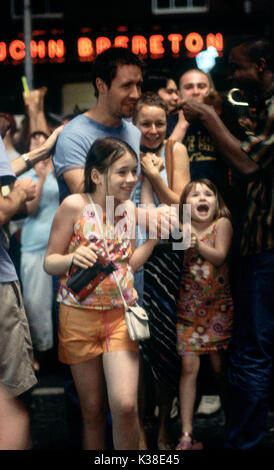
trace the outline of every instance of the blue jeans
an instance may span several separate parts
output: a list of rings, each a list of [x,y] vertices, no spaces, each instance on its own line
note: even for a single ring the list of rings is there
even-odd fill
[[[235,307],[234,326],[231,338],[229,353],[228,382],[228,400],[225,448],[248,450],[259,444],[264,435],[269,407],[274,346],[274,251],[269,251],[250,257],[241,258],[237,270],[237,276],[235,297],[234,301]]]

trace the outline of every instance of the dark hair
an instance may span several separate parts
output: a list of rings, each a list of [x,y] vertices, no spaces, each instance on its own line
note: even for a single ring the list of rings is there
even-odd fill
[[[200,179],[194,180],[188,183],[184,188],[180,198],[179,209],[179,219],[182,223],[183,219],[183,204],[186,204],[187,197],[193,188],[198,184],[204,184],[215,194],[217,202],[216,213],[216,219],[224,217],[231,219],[231,215],[229,210],[225,204],[223,199],[220,193],[216,187],[213,182],[206,178],[202,178]]]
[[[158,94],[150,91],[147,92],[142,94],[140,98],[138,100],[135,107],[133,114],[132,120],[135,125],[136,123],[138,114],[143,106],[151,106],[158,107],[164,110],[166,117],[168,112],[166,103],[165,102]]]
[[[261,58],[264,58],[266,62],[269,69],[274,73],[274,51],[273,42],[269,40],[265,39],[258,39],[252,41],[252,40],[241,43],[245,50],[250,60],[255,63]]]
[[[144,93],[148,91],[152,92],[157,93],[159,89],[164,88],[166,88],[169,81],[172,80],[176,83],[176,80],[174,76],[169,72],[165,70],[161,71],[160,69],[159,71],[155,70],[156,71],[147,72],[149,73],[145,74],[142,88]]]
[[[92,145],[87,155],[84,173],[84,192],[87,192],[91,193],[95,191],[96,187],[91,178],[91,171],[94,167],[101,173],[106,173],[108,169],[112,164],[123,156],[127,151],[139,161],[136,153],[128,143],[116,138],[109,137],[107,138],[96,139]]]
[[[128,48],[118,47],[112,47],[106,50],[105,50],[96,57],[93,63],[92,70],[92,75],[91,79],[95,90],[95,96],[98,96],[98,92],[96,84],[96,78],[100,77],[109,88],[112,81],[116,75],[118,66],[123,65],[134,65],[138,67],[142,70],[143,68],[143,63],[141,59],[135,54],[131,52]]]

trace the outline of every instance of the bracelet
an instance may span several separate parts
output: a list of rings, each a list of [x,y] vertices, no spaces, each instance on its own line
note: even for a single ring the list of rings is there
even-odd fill
[[[21,156],[25,163],[27,167],[27,169],[31,169],[33,166],[32,162],[30,160],[26,154],[22,154]]]

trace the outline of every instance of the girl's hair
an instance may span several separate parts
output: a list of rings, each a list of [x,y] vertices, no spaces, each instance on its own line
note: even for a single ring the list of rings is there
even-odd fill
[[[200,179],[194,180],[188,183],[185,187],[182,193],[180,198],[179,213],[179,218],[182,223],[183,219],[183,204],[185,204],[188,196],[191,191],[198,183],[206,185],[211,191],[215,194],[217,203],[216,208],[216,219],[224,217],[231,219],[231,214],[228,208],[225,204],[223,199],[220,193],[211,180],[204,178]]]
[[[155,93],[151,91],[147,91],[147,92],[142,94],[140,98],[138,99],[133,115],[132,120],[135,125],[136,123],[138,114],[143,106],[147,106],[158,107],[162,109],[165,113],[167,117],[167,106],[163,99],[156,93]]]
[[[86,160],[84,175],[84,192],[88,192],[91,193],[95,191],[96,187],[91,178],[91,171],[94,167],[101,173],[107,173],[108,168],[116,161],[122,157],[128,152],[138,160],[137,154],[135,152],[127,143],[116,138],[108,137],[110,138],[106,138],[96,139],[92,145],[87,155]]]

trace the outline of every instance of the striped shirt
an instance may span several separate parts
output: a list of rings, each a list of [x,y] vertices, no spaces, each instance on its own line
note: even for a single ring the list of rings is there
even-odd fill
[[[265,108],[259,113],[257,121],[256,134],[250,134],[247,140],[242,143],[242,148],[248,155],[259,167],[259,171],[253,175],[252,179],[247,184],[246,210],[243,216],[243,227],[241,243],[241,254],[246,256],[260,253],[274,248],[273,225],[274,193],[274,124],[274,94],[272,97],[265,102]]]

